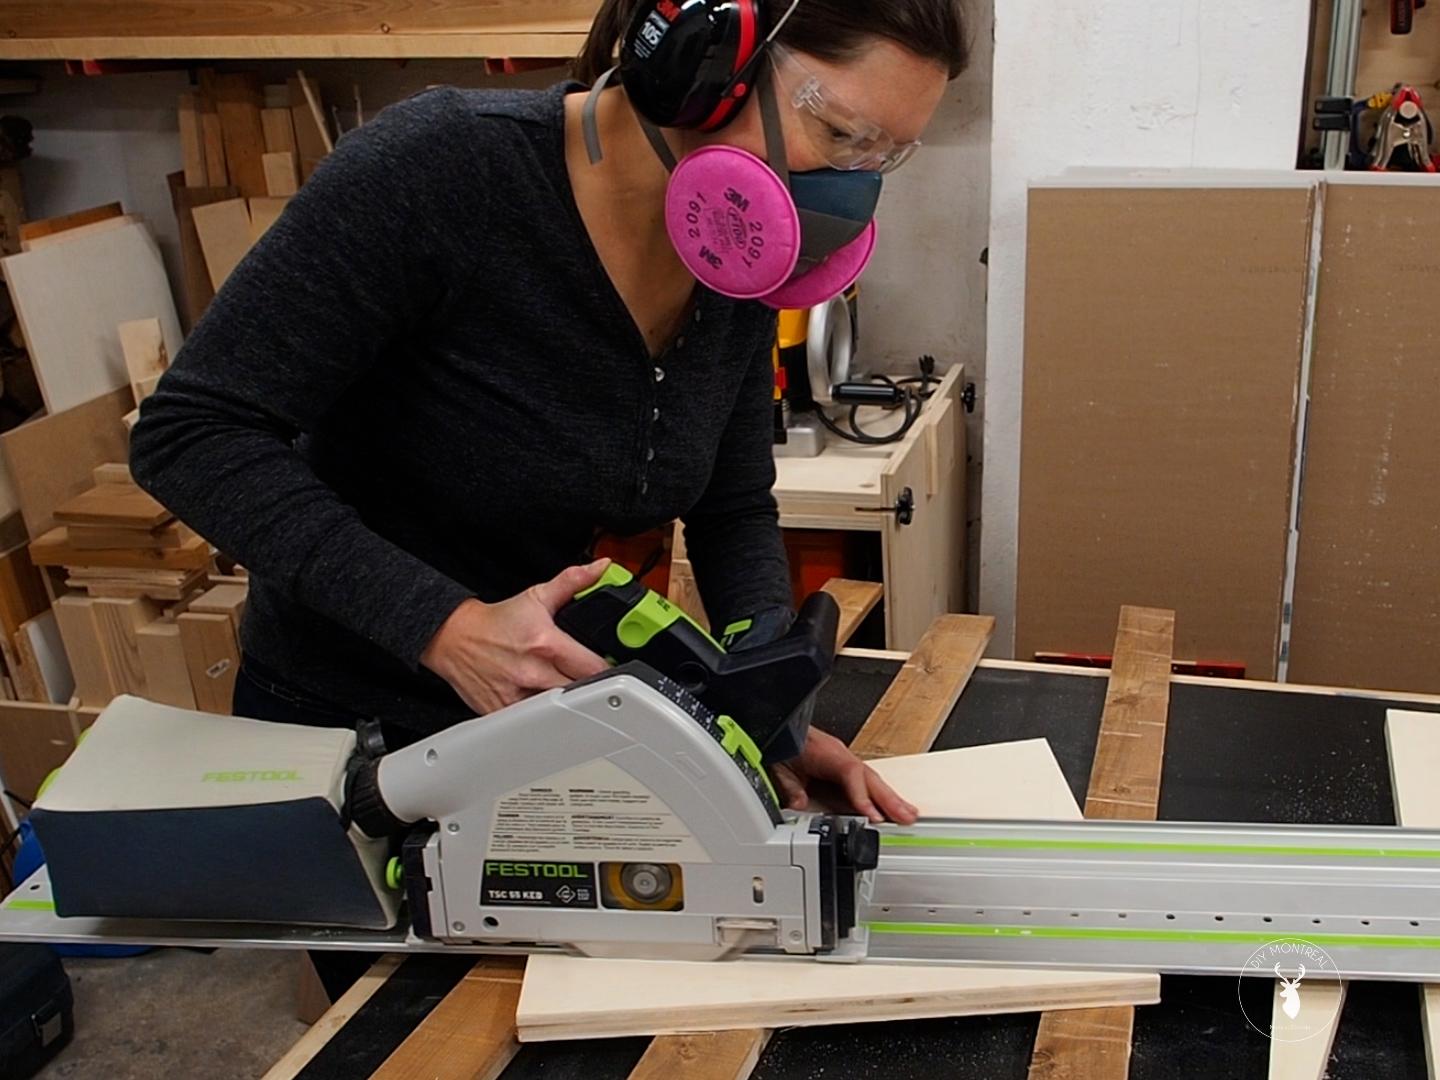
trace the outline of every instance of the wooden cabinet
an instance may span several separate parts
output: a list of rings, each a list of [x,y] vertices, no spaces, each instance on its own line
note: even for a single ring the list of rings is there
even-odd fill
[[[959,365],[948,372],[906,438],[893,445],[873,447],[847,443],[832,437],[825,451],[816,458],[778,458],[776,492],[782,528],[854,530],[880,534],[887,648],[912,649],[937,614],[962,610],[964,597],[965,429],[960,399],[965,374]]]

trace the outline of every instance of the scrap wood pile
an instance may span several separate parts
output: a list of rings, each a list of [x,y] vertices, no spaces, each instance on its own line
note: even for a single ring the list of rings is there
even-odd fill
[[[318,87],[301,72],[284,84],[264,85],[254,73],[219,73],[205,68],[198,73],[198,87],[181,95],[178,115],[184,171],[171,179],[173,200],[181,232],[186,310],[192,324],[250,247],[278,218],[286,204],[334,145],[329,125],[322,111]]]

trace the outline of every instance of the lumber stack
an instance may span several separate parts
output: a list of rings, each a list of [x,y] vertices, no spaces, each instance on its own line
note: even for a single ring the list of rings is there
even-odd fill
[[[220,73],[206,69],[199,71],[197,87],[180,95],[178,115],[184,171],[172,178],[172,196],[180,228],[187,314],[192,324],[256,240],[278,219],[286,204],[334,145],[316,85],[299,72],[285,84],[263,85],[256,73]]]
[[[84,707],[102,707],[118,694],[132,694],[176,706],[227,714],[239,661],[238,631],[247,595],[246,579],[217,577],[212,546],[136,485],[123,465],[105,465],[96,470],[94,486],[55,508],[56,525],[29,545],[34,564],[55,571],[65,592],[54,600],[54,617],[73,671],[75,693]]]

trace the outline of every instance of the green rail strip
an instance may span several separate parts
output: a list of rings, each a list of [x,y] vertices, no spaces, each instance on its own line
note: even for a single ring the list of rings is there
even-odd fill
[[[1166,842],[990,838],[932,837],[906,835],[881,835],[882,847],[920,849],[1031,850],[1219,854],[1232,855],[1262,855],[1440,859],[1440,850],[1371,848],[1315,847],[1284,845],[1255,845]]]
[[[16,899],[3,906],[5,910],[46,911],[54,911],[55,907],[53,901]]]
[[[1072,940],[1178,942],[1206,944],[1265,944],[1276,941],[1298,941],[1320,946],[1328,945],[1373,948],[1411,948],[1440,949],[1440,936],[1422,936],[1323,933],[1302,935],[1260,931],[1200,931],[1153,929],[1106,929],[1075,927],[953,924],[949,923],[869,922],[864,924],[872,934],[931,936],[1021,938]]]

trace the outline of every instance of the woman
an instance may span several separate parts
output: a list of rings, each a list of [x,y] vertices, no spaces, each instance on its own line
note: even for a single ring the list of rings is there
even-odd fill
[[[430,90],[395,106],[344,139],[227,282],[143,411],[131,445],[135,478],[180,517],[250,569],[252,584],[234,712],[262,719],[347,726],[378,717],[391,747],[603,669],[605,663],[555,627],[554,612],[604,571],[604,562],[582,564],[598,530],[629,534],[682,517],[702,596],[717,625],[751,616],[773,636],[787,627],[791,592],[771,487],[771,306],[735,297],[763,295],[771,302],[846,287],[864,261],[878,173],[905,160],[966,55],[958,0],[604,0],[578,68],[584,83],[597,82],[620,44],[626,60],[612,89],[565,84],[544,92]],[[672,165],[679,175],[694,162],[710,162],[731,204],[743,202],[729,169],[764,187],[779,217],[750,220],[747,229],[798,227],[790,263],[739,284],[714,278],[716,256],[667,201]],[[803,807],[807,780],[839,782],[859,812],[908,823],[916,812],[835,739],[818,731],[780,780],[791,806]],[[786,189],[800,205],[784,215]],[[753,232],[741,246],[760,255]]]

